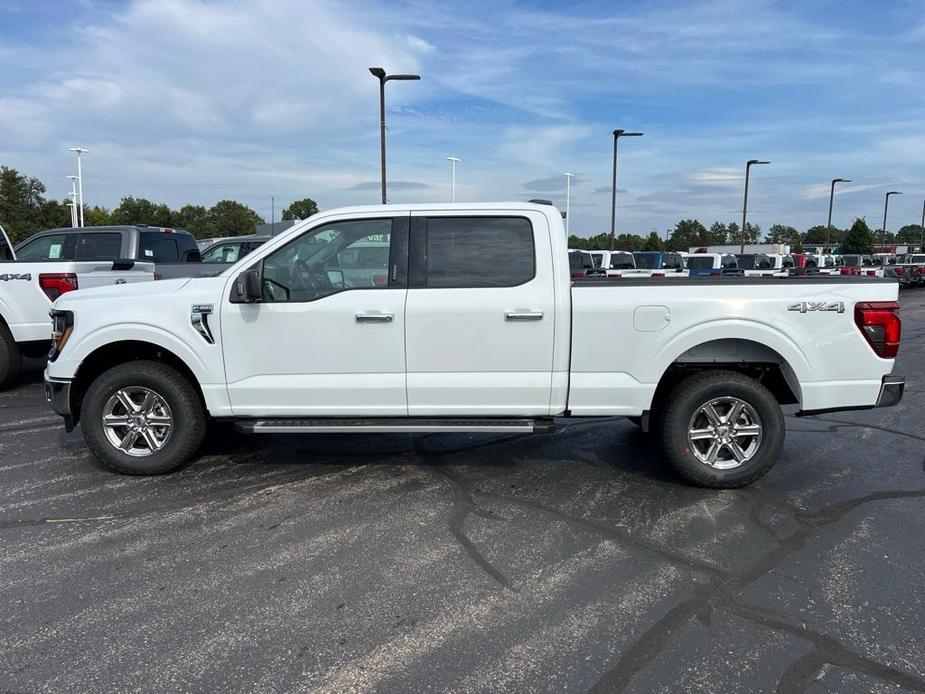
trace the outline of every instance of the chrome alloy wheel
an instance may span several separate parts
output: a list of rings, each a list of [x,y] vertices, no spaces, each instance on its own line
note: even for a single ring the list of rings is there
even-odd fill
[[[161,449],[167,441],[173,428],[173,418],[170,408],[165,399],[153,390],[139,386],[130,386],[118,390],[106,403],[102,412],[102,426],[107,439],[112,446],[133,457],[143,457],[148,456]]]
[[[760,418],[753,407],[739,398],[729,396],[713,398],[696,409],[688,424],[688,444],[695,457],[702,463],[712,468],[723,470],[737,468],[751,460],[758,453],[762,440],[762,426]]]

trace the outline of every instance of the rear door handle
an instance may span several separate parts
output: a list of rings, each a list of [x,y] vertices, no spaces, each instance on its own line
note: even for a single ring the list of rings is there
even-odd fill
[[[506,321],[517,321],[521,322],[526,321],[535,321],[542,320],[544,315],[542,311],[534,311],[517,310],[513,311],[507,311],[504,315]]]
[[[392,322],[394,317],[392,313],[369,312],[367,313],[359,313],[355,314],[355,321],[358,323],[388,323]]]

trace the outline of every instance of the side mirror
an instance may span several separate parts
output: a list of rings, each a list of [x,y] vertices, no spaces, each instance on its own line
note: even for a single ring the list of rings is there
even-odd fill
[[[235,287],[238,301],[236,303],[253,303],[258,302],[262,299],[261,278],[259,270],[255,269],[249,269],[238,275],[235,281]]]
[[[337,289],[345,289],[345,281],[344,272],[341,270],[327,270],[327,275],[332,288]]]

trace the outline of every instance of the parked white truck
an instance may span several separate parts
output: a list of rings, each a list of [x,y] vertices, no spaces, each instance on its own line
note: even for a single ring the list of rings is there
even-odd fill
[[[900,336],[896,283],[862,278],[734,279],[630,279],[571,282],[563,219],[553,206],[522,203],[370,206],[326,211],[287,230],[217,277],[172,280],[62,294],[52,309],[54,345],[46,371],[46,395],[71,431],[79,419],[89,448],[106,466],[129,475],[174,472],[195,457],[209,420],[231,420],[244,432],[547,432],[557,418],[627,416],[652,432],[669,461],[693,484],[731,488],[749,483],[767,471],[781,452],[785,430],[781,404],[796,404],[802,413],[892,405],[901,399],[904,380],[891,374]],[[362,272],[353,272],[354,248],[387,241],[389,253],[370,256]]]
[[[100,259],[99,250],[107,245],[110,234],[76,230],[65,233],[46,232],[31,238],[29,243],[19,247],[21,252],[25,248],[24,258],[18,258],[4,229],[0,225],[0,389],[12,383],[21,370],[22,357],[43,357],[49,350],[51,343],[48,328],[48,313],[53,301],[63,294],[81,288],[88,288],[154,280],[154,262],[142,262],[124,258],[116,252],[111,253],[111,259]]]

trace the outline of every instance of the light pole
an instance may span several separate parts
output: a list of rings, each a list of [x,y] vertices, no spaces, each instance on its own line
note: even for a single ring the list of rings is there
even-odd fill
[[[73,147],[68,149],[77,155],[77,176],[79,199],[79,226],[84,227],[84,201],[82,184],[81,155],[88,152],[88,150],[80,147]]]
[[[740,253],[744,255],[744,248],[746,236],[747,212],[749,181],[749,173],[752,165],[759,165],[768,164],[771,162],[754,159],[747,161],[746,170],[743,208],[742,227],[740,231]]]
[[[569,171],[563,174],[566,178],[566,216],[565,220],[566,232],[567,237],[569,234],[570,206],[570,188],[571,180],[575,175]]]
[[[613,132],[613,153],[612,176],[612,199],[611,222],[609,250],[614,251],[615,235],[615,222],[617,191],[617,169],[618,141],[620,137],[631,136],[642,136],[643,132],[633,132],[622,129],[615,129]]]
[[[77,198],[77,186],[78,176],[70,175],[66,177],[72,182],[72,191],[68,194],[71,199],[71,204],[70,202],[71,209],[72,227],[78,227]]]
[[[885,194],[885,199],[883,223],[881,231],[881,252],[884,252],[887,217],[888,205],[889,199],[891,195],[903,194],[899,191],[890,191]]]
[[[921,233],[919,253],[925,253],[925,202],[923,202],[923,207],[921,229]]]
[[[382,204],[386,204],[387,200],[386,179],[386,131],[385,108],[385,82],[392,80],[421,80],[420,76],[415,74],[398,74],[390,75],[381,67],[370,67],[369,72],[379,80],[380,112],[380,147],[381,169],[381,192]]]
[[[456,199],[456,167],[457,163],[461,162],[461,159],[451,156],[446,157],[446,159],[451,162],[451,201],[455,203]]]
[[[850,179],[837,178],[831,180],[830,198],[828,210],[828,217],[826,229],[825,246],[829,247],[830,233],[832,226],[832,218],[834,195],[836,184],[840,182],[851,182]]]
[[[72,228],[77,226],[78,219],[77,214],[77,193],[73,191],[66,194],[69,199],[68,206],[70,208],[71,220]]]

